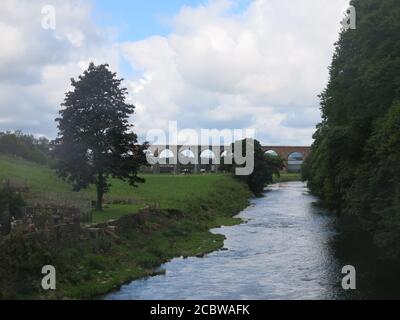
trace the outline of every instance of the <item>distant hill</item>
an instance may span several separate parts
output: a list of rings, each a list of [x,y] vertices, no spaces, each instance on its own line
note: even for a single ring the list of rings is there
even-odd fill
[[[35,136],[24,134],[18,130],[14,132],[0,132],[0,153],[14,155],[25,159],[31,161],[42,164],[50,164],[52,160],[50,156],[50,141],[44,137],[38,138],[33,137]]]
[[[26,181],[33,192],[58,192],[62,193],[71,191],[71,187],[69,184],[58,178],[56,174],[47,166],[23,159],[19,157],[0,153],[0,181],[7,179],[22,181]]]

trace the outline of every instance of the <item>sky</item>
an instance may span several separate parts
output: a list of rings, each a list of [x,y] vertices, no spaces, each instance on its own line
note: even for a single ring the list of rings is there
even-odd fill
[[[57,136],[56,118],[66,93],[70,89],[70,79],[78,77],[87,67],[90,61],[110,64],[110,68],[123,78],[129,92],[128,101],[136,106],[136,112],[131,120],[140,138],[145,139],[148,132],[155,129],[168,130],[169,121],[177,121],[179,129],[254,129],[256,138],[267,145],[309,145],[320,117],[318,94],[325,88],[328,78],[328,68],[340,30],[340,23],[349,0],[147,0],[3,0],[0,9],[0,131],[17,130],[52,139]],[[43,28],[43,19],[49,17],[41,11],[47,4],[54,8],[55,28]]]

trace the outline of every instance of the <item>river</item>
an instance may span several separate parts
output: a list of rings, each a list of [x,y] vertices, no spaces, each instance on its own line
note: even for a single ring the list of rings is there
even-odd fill
[[[315,205],[317,199],[310,194],[305,184],[301,182],[288,182],[270,186],[264,197],[251,200],[250,206],[238,215],[246,222],[232,227],[222,227],[211,231],[226,236],[224,249],[207,255],[202,258],[177,258],[161,266],[165,274],[138,280],[124,286],[117,292],[109,294],[104,298],[112,300],[160,300],[179,299],[202,300],[231,300],[238,299],[253,300],[288,299],[292,300],[309,299],[325,299],[366,298],[371,295],[356,294],[345,292],[341,286],[342,276],[341,271],[344,264],[336,256],[331,244],[335,233],[335,216]]]

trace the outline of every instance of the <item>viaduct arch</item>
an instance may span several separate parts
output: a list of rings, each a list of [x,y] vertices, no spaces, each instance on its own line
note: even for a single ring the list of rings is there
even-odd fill
[[[310,153],[310,146],[262,146],[263,152],[273,154],[275,153],[284,160],[285,164],[285,172],[300,172],[302,163],[306,160]]]
[[[162,145],[151,145],[147,151],[155,159],[157,159],[151,168],[151,172],[158,173],[168,172],[178,173],[183,170],[185,170],[196,173],[204,171],[213,172],[218,172],[218,165],[225,152],[230,147],[224,146],[214,146],[186,145],[182,146],[170,145],[160,146]],[[300,172],[303,161],[306,160],[310,153],[310,146],[262,146],[262,152],[280,156],[284,161],[285,167],[284,172]],[[180,162],[180,165],[175,164]]]

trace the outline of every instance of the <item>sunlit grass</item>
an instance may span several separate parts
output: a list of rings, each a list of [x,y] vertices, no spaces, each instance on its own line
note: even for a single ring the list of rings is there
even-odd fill
[[[274,183],[284,182],[301,181],[301,173],[281,173],[279,177],[275,175],[274,178]]]
[[[171,217],[166,210],[155,210],[142,221],[139,228],[132,228],[125,230],[118,228],[115,235],[86,240],[65,248],[42,247],[35,251],[35,258],[28,268],[22,262],[34,284],[37,280],[39,267],[48,262],[49,255],[58,269],[57,292],[45,292],[30,288],[28,297],[41,298],[67,298],[83,299],[92,298],[105,293],[128,281],[152,274],[155,267],[175,257],[200,256],[223,247],[224,236],[208,232],[210,229],[223,225],[233,225],[239,223],[233,216],[246,207],[251,194],[246,185],[228,175],[144,175],[146,182],[133,189],[128,183],[117,180],[111,180],[112,187],[107,195],[103,212],[93,213],[93,222],[100,223],[134,213],[145,206],[164,209],[179,209],[179,215]],[[83,195],[90,201],[96,198],[93,188],[76,193],[49,168],[11,157],[0,155],[0,179],[10,178],[26,181],[30,187],[32,194],[47,193],[55,197],[59,194],[70,198],[71,204]],[[134,217],[124,217],[129,221]]]
[[[93,212],[92,215],[93,219],[92,223],[100,223],[107,222],[110,220],[116,220],[125,215],[132,214],[133,214],[139,211],[143,206],[138,204],[134,205],[117,204],[113,204],[111,205],[106,205],[102,212]]]
[[[146,206],[161,208],[171,208],[182,209],[186,206],[195,198],[201,197],[211,192],[219,192],[216,188],[216,182],[229,178],[221,174],[197,175],[174,175],[170,174],[162,175],[144,174],[140,176],[147,181],[135,187],[130,186],[127,182],[115,179],[110,180],[111,185],[110,192],[105,195],[105,207],[103,212],[92,212],[93,222],[105,222],[112,219],[116,219],[126,214],[136,213],[142,208]],[[30,189],[29,197],[52,199],[57,202],[77,203],[81,201],[89,202],[96,199],[95,188],[92,186],[79,192],[73,192],[71,185],[59,178],[54,171],[45,166],[40,165],[10,156],[0,155],[0,180],[9,179],[14,179],[26,182]]]

